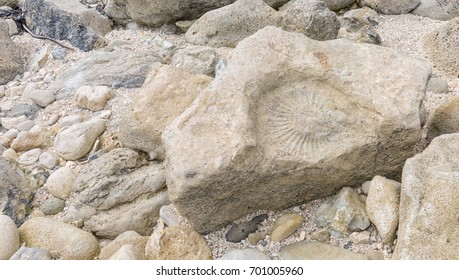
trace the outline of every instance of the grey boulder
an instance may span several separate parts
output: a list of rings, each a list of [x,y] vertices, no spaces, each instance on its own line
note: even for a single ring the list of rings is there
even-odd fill
[[[111,20],[94,9],[89,9],[81,3],[76,1],[56,0],[26,0],[23,8],[26,12],[26,21],[29,28],[38,35],[45,36],[59,40],[68,40],[71,45],[84,51],[89,51],[95,48],[104,46],[106,42],[103,36],[111,30]]]
[[[83,221],[85,228],[91,231],[98,237],[113,239],[122,233],[128,231],[135,231],[142,235],[150,235],[159,216],[159,211],[162,206],[170,203],[165,188],[165,178],[162,165],[151,163],[150,164],[135,151],[125,148],[117,148],[105,154],[90,163],[88,168],[77,177],[73,188],[77,193],[63,220],[70,222]]]
[[[283,208],[333,194],[344,186],[359,184],[373,177],[376,173],[392,178],[399,178],[404,161],[411,156],[421,129],[420,108],[431,69],[430,64],[390,49],[366,44],[356,44],[347,40],[315,41],[301,34],[287,32],[275,27],[266,27],[238,44],[231,57],[226,68],[196,99],[188,109],[167,126],[162,135],[166,153],[165,167],[170,198],[182,216],[186,217],[198,232],[209,232],[259,209]],[[364,79],[370,71],[373,79]]]

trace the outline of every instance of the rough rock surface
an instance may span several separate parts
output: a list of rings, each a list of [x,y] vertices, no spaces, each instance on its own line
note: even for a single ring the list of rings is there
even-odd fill
[[[79,174],[74,185],[74,191],[78,192],[69,208],[64,220],[72,222],[82,219],[86,228],[93,232],[96,236],[113,239],[122,233],[128,231],[135,231],[142,235],[150,235],[159,216],[159,210],[163,205],[170,204],[165,188],[165,177],[162,165],[153,163],[149,164],[135,151],[125,148],[119,148],[113,150],[97,159],[91,162],[87,170]]]
[[[49,251],[55,251],[59,257],[68,260],[85,260],[92,259],[98,255],[99,251],[99,244],[96,238],[89,233],[66,223],[48,218],[42,217],[37,217],[27,220],[19,229],[21,240],[25,242],[28,247],[36,247],[45,249]]]
[[[274,27],[267,27],[238,44],[223,74],[219,76],[201,93],[188,109],[167,127],[161,136],[166,150],[165,167],[170,198],[180,213],[200,232],[211,231],[257,209],[282,208],[333,194],[341,187],[358,184],[373,177],[375,173],[391,178],[397,178],[406,159],[411,156],[420,132],[420,106],[431,70],[427,63],[386,48],[365,44],[354,44],[347,40],[315,41],[301,34],[286,32]],[[370,68],[373,79],[366,81],[360,78],[368,74]]]
[[[428,57],[437,68],[454,78],[459,77],[459,58],[456,53],[459,53],[459,17],[448,22],[448,23],[437,30],[431,33],[426,36],[424,46]]]
[[[88,51],[106,45],[103,35],[111,30],[111,20],[107,17],[99,13],[94,9],[89,9],[84,5],[77,1],[57,0],[26,0],[24,4],[24,9],[26,12],[26,21],[29,28],[38,35],[50,37],[59,40],[67,40],[74,46],[84,51]]]
[[[13,220],[9,216],[0,214],[0,260],[8,260],[19,248],[20,244],[19,233]]]
[[[371,182],[366,202],[366,209],[369,220],[375,225],[384,243],[389,244],[393,242],[395,238],[396,231],[398,227],[399,217],[400,195],[400,183],[377,175]]]
[[[416,8],[420,1],[421,0],[406,0],[402,1],[398,0],[359,0],[360,5],[369,7],[381,13],[386,14],[403,14],[408,13]]]
[[[459,133],[459,98],[455,97],[450,100],[446,103],[442,104],[431,113],[428,118],[426,123],[427,131],[427,140],[430,141],[434,138],[443,134]]]
[[[0,157],[0,212],[5,214],[12,218],[16,225],[20,226],[31,211],[31,203],[34,195],[31,191],[27,189],[27,184],[23,173],[15,167],[10,165],[7,161]]]
[[[459,151],[459,133],[436,137],[423,152],[407,160],[403,170],[400,203],[400,214],[398,236],[393,259],[447,259],[451,260],[459,258],[459,241],[457,237],[459,233],[459,229],[457,209],[459,209],[459,202],[456,198],[459,194],[459,178],[458,173],[459,161],[457,155]]]
[[[136,51],[128,52],[121,50],[110,52],[96,51],[89,54],[62,73],[57,80],[50,85],[47,89],[55,94],[57,99],[62,99],[73,95],[78,88],[85,85],[96,86],[100,85],[115,88],[123,87],[128,88],[140,87],[143,84],[152,64],[161,61],[159,57],[150,52],[142,51]]]
[[[54,147],[61,157],[67,160],[76,160],[86,155],[91,149],[98,136],[103,133],[106,127],[105,121],[97,117],[96,117],[84,122],[67,127],[62,128],[58,133],[54,141]]]
[[[349,235],[351,232],[364,230],[370,226],[370,222],[367,216],[365,205],[353,188],[345,187],[335,196],[320,206],[317,210],[315,219],[315,223],[320,227],[329,227],[330,234],[336,237],[340,237],[344,235]]]
[[[163,228],[162,226],[155,229],[146,246],[145,251],[147,258],[153,260],[207,260],[212,259],[212,253],[206,242],[202,236],[187,226],[179,225],[178,226]]]
[[[0,19],[0,85],[6,84],[14,79],[16,75],[20,74],[24,71],[24,67],[23,54],[21,53],[21,49],[10,39],[8,24],[4,21]]]
[[[375,31],[374,26],[378,25],[378,14],[373,10],[369,8],[365,7],[364,8],[351,10],[347,12],[339,19],[341,27],[338,34],[337,38],[347,38],[357,42],[370,43],[378,45],[381,44],[381,39],[378,33]]]
[[[263,0],[239,0],[234,3],[225,7],[208,12],[198,19],[186,32],[185,37],[190,43],[201,45],[208,45],[214,47],[233,47],[241,40],[253,34],[260,29],[269,25],[278,26],[280,18],[277,12],[268,5]]]
[[[8,6],[13,8],[17,7],[19,1],[17,0],[0,0],[0,7],[3,6]]]
[[[418,6],[411,12],[412,14],[427,17],[434,19],[441,20],[451,20],[459,15],[459,0],[421,0]]]
[[[234,2],[236,0],[189,0],[185,1],[179,0],[155,0],[149,1],[127,0],[111,0],[108,4],[105,10],[109,16],[119,23],[125,24],[131,19],[140,24],[154,27],[173,22],[180,19],[194,19],[199,17],[208,11],[216,9]]]
[[[194,74],[201,74],[209,76],[213,76],[217,62],[217,53],[214,48],[203,46],[189,46],[189,47],[182,49],[177,50],[172,58],[171,65],[178,67],[183,68],[190,70]]]
[[[323,1],[327,6],[329,9],[334,11],[347,7],[357,1],[355,0],[323,0]]]
[[[155,64],[148,76],[141,90],[132,106],[122,118],[120,126],[121,127],[119,137],[121,142],[126,147],[141,150],[149,153],[150,157],[164,159],[164,150],[161,139],[161,135],[165,127],[171,123],[175,118],[185,111],[194,100],[199,93],[203,91],[212,80],[212,78],[202,75],[193,75],[187,70],[167,65]]]
[[[285,5],[280,13],[281,17],[281,28],[287,31],[301,33],[312,39],[319,40],[328,40],[335,39],[338,33],[340,26],[339,22],[334,12],[330,11],[324,3],[325,2],[314,0],[297,0],[288,3]]]
[[[341,248],[326,244],[315,242],[301,241],[303,242],[294,243],[286,246],[281,249],[280,253],[280,257],[284,260],[369,260],[365,255],[352,252]]]

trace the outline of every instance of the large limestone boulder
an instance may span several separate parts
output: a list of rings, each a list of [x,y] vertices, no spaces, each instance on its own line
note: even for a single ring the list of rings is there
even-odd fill
[[[437,30],[431,33],[426,36],[424,46],[428,57],[436,68],[452,78],[456,78],[459,77],[459,58],[457,55],[459,52],[459,17],[452,20]]]
[[[439,20],[451,20],[459,15],[459,0],[421,0],[419,4],[411,13],[417,15]]]
[[[111,30],[111,20],[94,9],[89,9],[84,5],[78,1],[56,0],[26,0],[24,4],[24,9],[26,12],[26,20],[30,29],[39,35],[46,36],[59,40],[67,40],[74,46],[84,51],[88,51],[98,47],[104,46],[106,42],[103,36]]]
[[[165,179],[163,167],[159,164],[149,163],[133,150],[125,148],[117,148],[91,162],[88,168],[80,173],[75,182],[73,190],[77,192],[63,220],[70,222],[83,221],[85,228],[93,232],[96,236],[113,239],[122,233],[128,231],[135,231],[142,235],[150,235],[159,216],[159,211],[162,206],[170,203],[165,188]]]
[[[166,151],[165,167],[170,198],[181,214],[200,232],[209,232],[258,209],[282,208],[333,194],[343,186],[355,185],[372,178],[375,173],[394,178],[399,177],[405,160],[411,156],[420,132],[420,107],[431,70],[430,64],[393,50],[372,45],[355,44],[347,40],[315,41],[301,34],[286,32],[274,27],[267,27],[239,43],[233,52],[227,68],[197,98],[190,107],[167,127],[162,136]],[[373,79],[368,79],[369,70]]]
[[[397,244],[393,255],[393,259],[459,259],[459,241],[457,237],[459,233],[458,215],[459,203],[457,199],[459,192],[459,178],[458,174],[459,160],[457,156],[459,152],[459,133],[436,137],[423,152],[407,160],[403,170],[400,203],[400,214]]]
[[[98,255],[99,251],[99,244],[97,240],[92,234],[66,223],[48,218],[42,217],[37,217],[27,220],[19,229],[19,233],[23,242],[25,242],[28,247],[33,247],[42,248],[56,253],[58,257],[68,260],[87,260],[92,259]]]
[[[262,0],[239,0],[232,4],[216,10],[211,11],[205,14],[194,23],[188,30],[185,35],[186,40],[194,44],[203,45],[208,45],[214,47],[233,47],[241,40],[253,34],[260,29],[268,25],[279,26],[280,15]]]
[[[204,75],[193,75],[188,70],[158,63],[151,70],[141,90],[131,108],[122,117],[120,128],[119,138],[122,144],[126,147],[141,150],[149,153],[150,157],[164,159],[164,151],[161,139],[161,135],[165,127],[171,123],[174,119],[186,110],[200,92],[203,91],[213,79]]]
[[[420,2],[420,0],[402,0],[404,1],[396,0],[359,0],[360,5],[369,7],[381,13],[386,14],[404,14],[408,13],[416,8]]]
[[[7,260],[19,249],[20,243],[19,233],[14,222],[10,217],[6,215],[0,214],[0,244],[2,244],[0,247],[0,260]]]
[[[181,0],[125,0],[109,0],[105,9],[106,13],[117,22],[121,24],[125,24],[132,19],[134,21],[141,25],[145,25],[153,27],[157,27],[168,23],[172,23],[177,20],[182,19],[196,19],[208,11],[219,8],[232,3],[236,0],[189,0],[185,1]]]
[[[24,70],[24,62],[22,57],[21,50],[11,39],[9,33],[9,29],[8,25],[6,21],[0,20],[0,85],[5,84],[14,79],[16,75],[21,74]]]
[[[339,23],[335,14],[329,10],[325,4],[321,1],[315,0],[299,0],[288,3],[282,7],[282,11],[278,12],[261,0],[239,0],[232,4],[216,10],[211,11],[205,14],[192,25],[185,34],[185,38],[191,43],[201,45],[208,45],[214,47],[235,47],[237,43],[261,29],[267,26],[277,26],[287,31],[302,33],[313,39],[320,40],[327,40],[336,38],[339,28]]]

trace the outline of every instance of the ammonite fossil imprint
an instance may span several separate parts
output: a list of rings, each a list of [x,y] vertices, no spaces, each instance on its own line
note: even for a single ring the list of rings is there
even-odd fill
[[[334,100],[334,89],[325,88],[320,86],[314,86],[310,87],[298,87],[284,91],[280,89],[265,95],[260,102],[258,109],[258,128],[263,130],[261,140],[266,145],[268,145],[286,154],[296,156],[309,156],[319,149],[326,147],[329,142],[336,141],[340,141],[352,134],[356,124],[359,112],[358,108],[353,112],[349,112],[349,101],[343,101],[343,99]]]

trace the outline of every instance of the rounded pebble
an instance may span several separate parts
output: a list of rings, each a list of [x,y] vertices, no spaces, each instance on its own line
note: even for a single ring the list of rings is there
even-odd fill
[[[7,260],[19,249],[20,243],[19,233],[17,228],[13,220],[9,216],[5,215],[0,215],[0,260]]]

